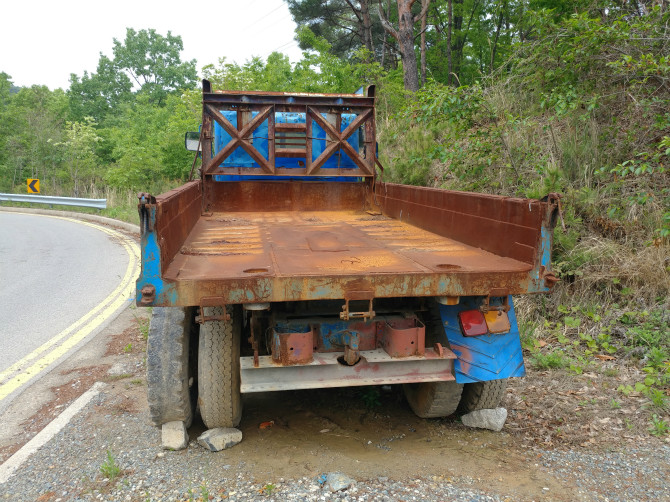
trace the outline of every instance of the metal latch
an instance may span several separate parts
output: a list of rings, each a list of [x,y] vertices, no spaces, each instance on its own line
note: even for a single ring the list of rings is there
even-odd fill
[[[140,227],[142,233],[150,232],[154,230],[154,218],[151,217],[151,208],[155,207],[156,201],[155,197],[147,193],[139,193],[138,196],[139,200],[138,211],[139,211]]]
[[[371,319],[375,317],[375,313],[373,309],[373,297],[374,293],[371,291],[353,291],[345,293],[345,304],[342,308],[342,312],[340,314],[340,318],[343,320],[357,319],[362,318],[363,320],[367,319]],[[349,308],[349,301],[366,300],[369,302],[368,311],[355,312],[351,312]]]
[[[196,323],[202,324],[208,321],[221,320],[225,321],[229,321],[231,318],[230,314],[227,313],[226,306],[222,297],[203,297],[200,301],[200,314],[195,317]],[[204,307],[223,307],[223,315],[205,316],[204,313]]]

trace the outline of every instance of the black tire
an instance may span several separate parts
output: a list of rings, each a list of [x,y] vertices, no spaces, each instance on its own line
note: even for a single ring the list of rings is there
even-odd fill
[[[453,381],[444,381],[442,382],[428,382],[403,385],[404,394],[411,408],[418,417],[427,418],[446,417],[457,411],[463,386]],[[426,346],[431,346],[438,341],[445,347],[449,346],[443,327],[437,302],[433,301],[422,317],[426,327]]]
[[[507,383],[507,379],[501,379],[482,382],[470,383],[465,383],[458,410],[460,413],[465,414],[476,410],[497,408],[502,401],[505,395]]]
[[[426,382],[414,384],[407,384],[403,385],[404,394],[411,408],[416,415],[421,418],[430,418],[445,417],[455,413],[458,407],[463,386],[453,381],[443,381],[441,382]]]
[[[194,328],[194,308],[156,307],[152,309],[147,345],[147,395],[151,420],[157,426],[173,421],[183,421],[189,428],[193,418],[195,399],[192,393],[198,388],[194,386],[194,368],[189,356],[192,335]]]
[[[241,313],[229,307],[228,311],[231,315],[231,321],[207,321],[201,325],[198,353],[198,402],[201,416],[206,426],[210,429],[220,427],[235,427],[240,423],[242,412],[242,406],[240,390],[240,357]],[[222,315],[224,309],[220,307],[205,307],[204,316]]]

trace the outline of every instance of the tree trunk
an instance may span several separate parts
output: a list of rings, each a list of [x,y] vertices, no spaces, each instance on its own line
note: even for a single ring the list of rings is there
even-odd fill
[[[399,44],[401,52],[401,57],[403,65],[404,81],[405,89],[414,92],[418,91],[419,87],[419,83],[417,71],[416,56],[414,45],[414,25],[411,7],[414,2],[411,0],[398,0],[399,26]]]
[[[427,10],[431,0],[422,0],[422,12],[424,13],[421,19],[421,33],[420,52],[421,78],[421,85],[425,87],[426,81],[426,38],[427,16]]]
[[[447,15],[448,19],[447,22],[447,51],[448,73],[447,84],[451,86],[452,80],[453,65],[452,60],[452,33],[453,15],[453,11],[452,0],[448,0],[448,4]]]
[[[414,24],[422,18],[425,14],[424,10],[416,17],[411,14],[411,7],[417,0],[397,0],[399,23],[397,29],[392,26],[379,4],[379,12],[382,24],[385,30],[394,38],[398,41],[401,58],[403,64],[404,84],[405,89],[414,92],[418,91],[419,85],[416,56],[414,48]]]
[[[362,20],[364,36],[365,45],[367,49],[373,54],[373,60],[375,59],[374,54],[374,47],[372,33],[372,23],[370,15],[369,4],[369,0],[360,0],[360,9]]]
[[[495,36],[491,53],[491,57],[489,73],[493,72],[495,65],[495,57],[501,29],[504,17],[505,10],[507,6],[506,1],[502,7],[500,13],[498,22],[496,26]]]

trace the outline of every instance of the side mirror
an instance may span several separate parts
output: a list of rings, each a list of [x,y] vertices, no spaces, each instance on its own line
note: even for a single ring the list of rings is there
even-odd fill
[[[202,151],[202,146],[199,142],[200,138],[200,132],[185,132],[185,149],[188,151],[198,152],[201,153]]]

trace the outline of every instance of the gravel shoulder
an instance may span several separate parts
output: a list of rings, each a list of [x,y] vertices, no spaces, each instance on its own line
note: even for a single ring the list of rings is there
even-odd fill
[[[421,420],[415,417],[395,387],[382,391],[374,388],[303,391],[247,395],[244,399],[245,412],[240,428],[245,436],[243,442],[229,450],[213,453],[197,445],[196,438],[205,428],[198,418],[189,432],[191,443],[185,451],[166,451],[161,448],[159,430],[151,425],[145,397],[143,315],[130,310],[94,341],[96,348],[52,372],[50,396],[41,406],[32,406],[33,418],[12,424],[15,441],[0,435],[0,460],[4,460],[40,427],[29,425],[53,416],[96,381],[107,382],[102,392],[45,446],[27,460],[0,489],[0,498],[7,500],[362,500],[559,500],[667,500],[670,489],[670,446],[662,440],[625,432],[600,434],[584,428],[585,442],[581,436],[554,434],[546,442],[545,425],[533,421],[552,414],[546,410],[530,412],[542,403],[542,393],[563,382],[552,384],[553,376],[535,372],[512,386],[506,401],[511,415],[502,433],[468,429],[454,419]],[[355,481],[350,488],[331,494],[324,482],[326,474],[340,472]],[[119,468],[118,477],[111,480],[101,471],[111,465]],[[560,410],[570,420],[568,405]],[[61,389],[82,389],[65,395]],[[583,418],[573,417],[583,426]]]

